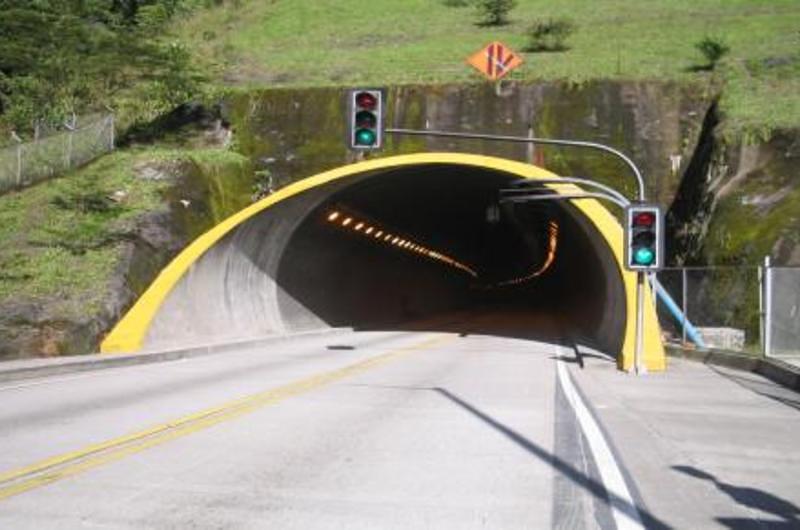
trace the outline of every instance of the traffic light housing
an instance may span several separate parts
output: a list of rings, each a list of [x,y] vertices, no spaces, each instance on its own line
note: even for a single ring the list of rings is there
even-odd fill
[[[356,89],[348,92],[348,144],[351,150],[369,150],[381,148],[383,143],[384,115],[383,105],[384,101],[383,92],[377,89]]]
[[[656,205],[646,204],[634,204],[625,209],[625,262],[628,270],[649,272],[661,269],[664,264],[664,236],[663,231],[664,219],[660,207]]]

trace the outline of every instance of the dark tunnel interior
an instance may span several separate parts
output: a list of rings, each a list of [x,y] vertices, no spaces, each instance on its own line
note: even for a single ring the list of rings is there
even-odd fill
[[[351,327],[358,329],[430,329],[472,334],[491,334],[554,341],[577,341],[614,355],[620,351],[625,321],[625,300],[623,284],[611,252],[600,233],[575,207],[565,202],[499,203],[499,190],[513,185],[518,176],[483,168],[457,165],[433,164],[390,169],[362,176],[317,201],[293,232],[281,254],[275,278],[279,290],[278,303],[283,320],[294,331],[324,326]]]

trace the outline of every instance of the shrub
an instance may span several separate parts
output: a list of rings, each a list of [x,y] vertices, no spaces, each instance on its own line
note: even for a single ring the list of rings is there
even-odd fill
[[[503,25],[508,23],[508,14],[516,5],[516,0],[477,0],[476,5],[478,12],[478,24],[485,26],[496,26]]]
[[[708,36],[695,44],[695,48],[699,50],[707,61],[706,65],[703,67],[704,69],[713,70],[724,55],[725,56],[731,49],[719,39]]]
[[[563,51],[569,49],[565,42],[575,29],[575,25],[571,20],[565,19],[551,19],[546,21],[538,21],[528,27],[526,33],[528,40],[525,51],[531,52],[554,51]]]
[[[469,4],[469,0],[443,0],[443,4],[446,6],[451,7],[464,7],[468,5]]]

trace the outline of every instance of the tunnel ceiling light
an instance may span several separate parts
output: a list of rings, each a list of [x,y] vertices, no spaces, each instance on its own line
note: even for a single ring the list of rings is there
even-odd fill
[[[558,246],[559,226],[557,222],[553,221],[549,221],[548,226],[548,247],[546,256],[541,266],[530,273],[526,275],[489,285],[487,288],[494,288],[521,284],[532,280],[544,274],[552,265],[555,260]]]
[[[431,260],[441,262],[466,273],[477,279],[478,274],[474,269],[442,253],[431,250],[417,242],[411,237],[405,238],[388,232],[377,223],[358,215],[347,215],[354,213],[345,208],[347,217],[341,223],[341,227],[349,227],[351,233],[359,233],[365,236],[370,236],[370,240],[379,244],[390,244],[401,250],[421,255]],[[326,213],[326,221],[333,222],[343,215],[339,210],[332,210]]]

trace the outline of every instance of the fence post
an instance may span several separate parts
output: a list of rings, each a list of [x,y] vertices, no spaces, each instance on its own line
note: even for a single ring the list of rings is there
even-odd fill
[[[18,135],[15,130],[11,130],[11,136],[12,140],[16,142],[17,146],[16,151],[16,184],[17,188],[21,188],[22,178],[22,139]]]
[[[106,123],[109,128],[109,133],[108,152],[113,151],[115,147],[115,113],[113,108],[106,104],[104,106],[108,113],[107,119]]]
[[[70,168],[71,164],[72,138],[72,130],[69,126],[65,124],[67,128],[66,140],[65,161],[66,171]]]
[[[22,145],[20,142],[17,146],[17,175],[16,183],[18,188],[22,188]]]
[[[72,163],[72,157],[73,141],[74,131],[76,127],[76,117],[73,112],[71,123],[64,122],[64,124],[68,131],[67,136],[66,166],[66,170],[70,170]]]
[[[763,273],[762,294],[761,298],[763,307],[763,356],[768,357],[771,353],[772,304],[772,280],[771,261],[769,255],[764,258]]]
[[[109,116],[108,120],[109,124],[109,151],[113,151],[115,147],[115,117],[113,111]]]

